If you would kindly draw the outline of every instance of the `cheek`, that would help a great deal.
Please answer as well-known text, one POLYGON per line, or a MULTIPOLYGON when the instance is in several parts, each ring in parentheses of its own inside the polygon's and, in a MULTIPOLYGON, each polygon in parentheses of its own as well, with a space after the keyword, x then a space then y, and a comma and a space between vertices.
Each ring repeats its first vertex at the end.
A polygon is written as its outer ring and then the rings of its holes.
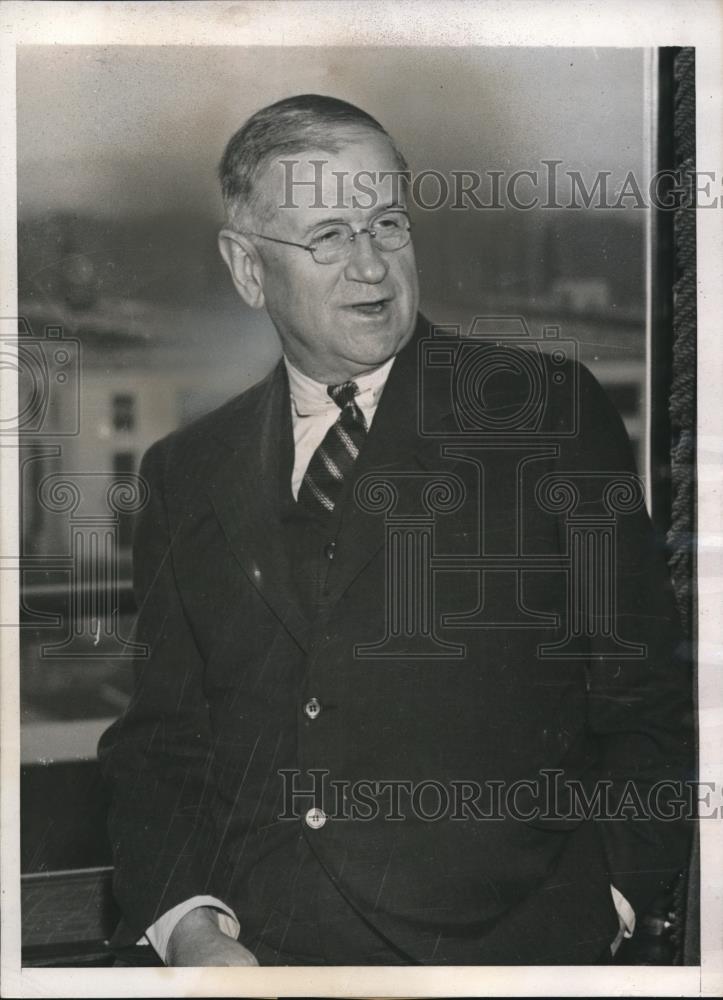
POLYGON ((296 282, 287 287, 284 294, 284 309, 287 320, 299 330, 307 331, 313 328, 314 319, 319 313, 320 304, 312 283, 296 282))
POLYGON ((403 287, 403 296, 405 306, 411 311, 415 310, 418 299, 418 282, 416 270, 413 261, 409 267, 405 267, 401 283, 403 287))
POLYGON ((417 292, 418 280, 415 256, 411 251, 405 258, 398 263, 397 279, 400 284, 404 286, 404 291, 410 299, 414 298, 417 292))
POLYGON ((312 345, 318 346, 321 342, 326 342, 338 335, 339 315, 337 306, 338 298, 334 285, 321 285, 317 282, 309 282, 295 291, 296 307, 294 311, 294 320, 298 327, 303 330, 305 339, 312 345))

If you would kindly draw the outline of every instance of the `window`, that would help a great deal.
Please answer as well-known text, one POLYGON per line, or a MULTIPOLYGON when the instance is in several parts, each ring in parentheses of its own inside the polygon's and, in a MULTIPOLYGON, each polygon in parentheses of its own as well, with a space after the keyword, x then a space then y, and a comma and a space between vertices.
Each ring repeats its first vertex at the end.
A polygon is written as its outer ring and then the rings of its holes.
POLYGON ((130 394, 114 394, 112 398, 112 420, 114 430, 120 432, 131 432, 135 430, 136 420, 136 400, 134 395, 130 394))

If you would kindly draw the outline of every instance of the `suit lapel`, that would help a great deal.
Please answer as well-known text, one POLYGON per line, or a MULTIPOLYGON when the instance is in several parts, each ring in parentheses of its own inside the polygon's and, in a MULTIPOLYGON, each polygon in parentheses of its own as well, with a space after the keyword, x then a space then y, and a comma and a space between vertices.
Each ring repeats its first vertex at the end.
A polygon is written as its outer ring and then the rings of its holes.
POLYGON ((255 411, 242 415, 233 409, 224 423, 217 429, 216 436, 223 445, 218 461, 213 467, 207 487, 212 503, 229 545, 250 580, 301 647, 306 648, 308 623, 301 611, 293 588, 287 553, 283 541, 280 520, 280 461, 291 434, 291 423, 288 385, 284 364, 280 362, 260 389, 255 411))
MULTIPOLYGON (((439 441, 418 434, 418 399, 419 343, 429 332, 429 323, 421 315, 412 341, 398 355, 387 380, 368 436, 354 470, 354 481, 347 496, 338 533, 336 555, 329 574, 328 584, 330 604, 335 604, 384 543, 385 537, 384 513, 364 510, 355 500, 354 490, 365 475, 377 473, 383 478, 385 474, 448 470, 453 467, 441 459, 439 441)), ((441 425, 449 418, 451 411, 448 400, 434 400, 432 404, 436 409, 425 414, 425 426, 441 425)), ((396 477, 395 484, 404 483, 403 477, 396 477)))
MULTIPOLYGON (((310 625, 301 610, 294 589, 280 522, 280 458, 284 450, 280 445, 292 435, 288 381, 285 366, 281 361, 260 388, 253 412, 232 410, 215 432, 223 447, 210 475, 207 488, 230 548, 251 581, 302 648, 307 648, 310 625)), ((354 499, 354 487, 368 474, 452 471, 452 467, 441 459, 439 440, 418 434, 418 371, 419 341, 429 334, 429 323, 421 316, 414 336, 395 361, 380 400, 369 435, 359 457, 341 517, 335 557, 328 578, 329 606, 334 605, 385 542, 384 514, 363 509, 354 499)), ((450 420, 449 400, 432 400, 426 403, 425 424, 429 427, 450 420)))

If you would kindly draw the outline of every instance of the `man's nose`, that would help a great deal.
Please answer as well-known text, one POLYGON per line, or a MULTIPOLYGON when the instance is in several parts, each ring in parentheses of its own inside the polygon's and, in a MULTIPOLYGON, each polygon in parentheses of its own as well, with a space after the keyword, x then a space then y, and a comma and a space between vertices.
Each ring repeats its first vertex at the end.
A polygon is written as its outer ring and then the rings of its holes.
POLYGON ((345 275, 350 280, 372 284, 381 282, 385 278, 389 268, 385 255, 380 250, 368 232, 364 231, 356 234, 354 239, 351 243, 351 253, 345 269, 345 275))

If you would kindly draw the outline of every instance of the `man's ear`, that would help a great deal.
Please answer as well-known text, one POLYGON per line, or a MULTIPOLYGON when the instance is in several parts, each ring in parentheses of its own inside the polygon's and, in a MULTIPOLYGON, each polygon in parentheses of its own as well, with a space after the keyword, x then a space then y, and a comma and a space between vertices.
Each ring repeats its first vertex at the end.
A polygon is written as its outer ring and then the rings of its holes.
POLYGON ((265 303, 263 288, 263 266, 256 248, 248 238, 230 229, 225 228, 220 231, 218 238, 219 250, 229 270, 236 289, 243 300, 252 308, 262 308, 265 303))

